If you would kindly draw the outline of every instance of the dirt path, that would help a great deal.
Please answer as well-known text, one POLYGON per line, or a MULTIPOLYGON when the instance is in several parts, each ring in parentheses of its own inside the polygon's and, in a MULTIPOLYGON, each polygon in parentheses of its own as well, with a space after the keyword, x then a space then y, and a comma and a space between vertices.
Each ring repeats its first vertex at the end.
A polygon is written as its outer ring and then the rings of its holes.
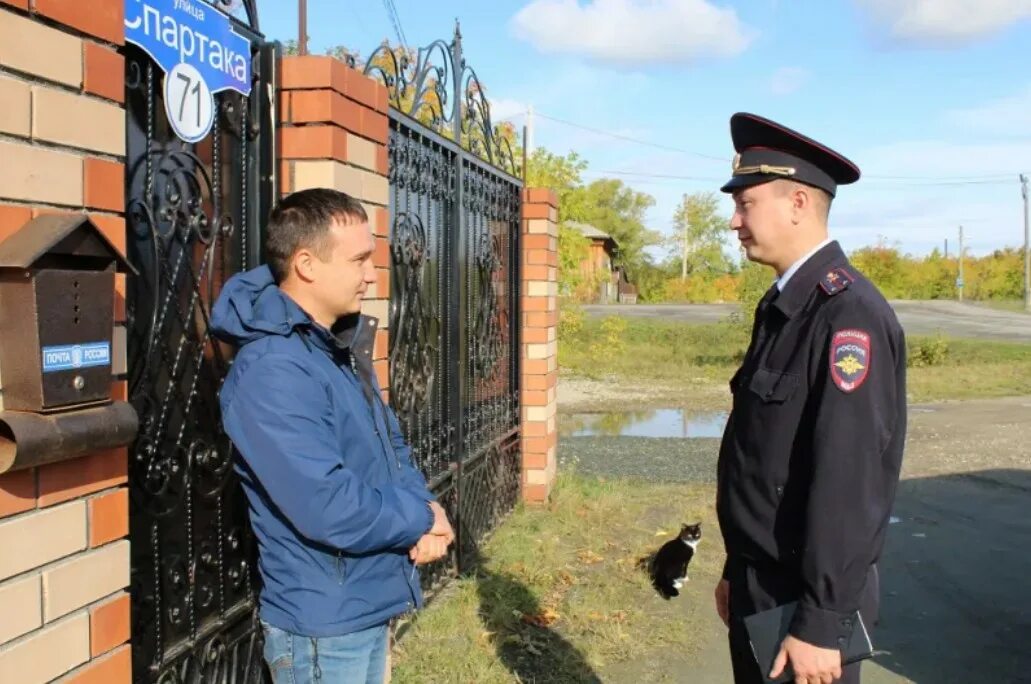
MULTIPOLYGON (((864 667, 865 684, 908 683, 1031 682, 1031 653, 1026 638, 1031 631, 1031 523, 1026 511, 1031 510, 1031 397, 911 405, 906 455, 894 515, 882 563, 882 617, 874 634, 876 647, 891 652, 864 667)), ((677 681, 719 684, 731 681, 723 628, 711 610, 711 587, 693 586, 690 593, 691 609, 707 613, 700 639, 705 657, 685 659, 673 654, 655 654, 655 658, 624 663, 606 672, 605 682, 677 681)), ((605 383, 566 381, 559 390, 561 412, 604 409, 685 397, 662 389, 608 387, 605 383)), ((613 438, 604 457, 593 465, 603 471, 610 462, 613 475, 627 476, 627 464, 614 461, 616 452, 629 451, 639 463, 654 449, 675 451, 707 465, 714 462, 717 440, 671 440, 695 443, 661 446, 666 440, 613 438)), ((718 389, 707 392, 711 407, 726 407, 718 389)), ((568 448, 582 453, 591 438, 577 438, 585 441, 568 448)), ((649 477, 644 467, 639 476, 649 477)))

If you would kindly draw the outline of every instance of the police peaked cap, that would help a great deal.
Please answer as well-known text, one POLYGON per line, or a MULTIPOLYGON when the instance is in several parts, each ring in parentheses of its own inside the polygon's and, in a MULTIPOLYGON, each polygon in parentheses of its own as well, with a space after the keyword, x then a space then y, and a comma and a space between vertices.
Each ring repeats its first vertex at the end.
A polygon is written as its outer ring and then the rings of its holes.
POLYGON ((854 183, 860 176, 860 170, 853 162, 828 147, 782 125, 754 114, 736 113, 731 117, 730 124, 732 140, 737 153, 734 159, 732 177, 721 189, 725 193, 779 179, 793 180, 825 190, 833 197, 838 185, 854 183))

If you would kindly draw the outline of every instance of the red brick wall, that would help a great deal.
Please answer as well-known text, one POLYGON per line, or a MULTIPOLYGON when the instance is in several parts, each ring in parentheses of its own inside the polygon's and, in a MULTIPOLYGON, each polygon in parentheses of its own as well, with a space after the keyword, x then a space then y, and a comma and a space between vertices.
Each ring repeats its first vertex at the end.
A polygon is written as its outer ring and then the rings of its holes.
MULTIPOLYGON (((123 447, 33 469, 0 474, 0 681, 19 681, 130 682, 128 574, 129 570, 127 454, 123 447)), ((123 61, 123 1, 0 0, 0 215, 0 239, 4 239, 36 215, 52 212, 88 214, 117 248, 125 250, 124 191, 125 131, 123 61)), ((116 276, 113 397, 125 399, 125 277, 116 276)))
POLYGON ((556 476, 557 466, 556 386, 558 374, 557 355, 558 306, 557 302, 558 230, 558 200, 554 191, 543 189, 525 189, 523 195, 522 245, 522 385, 523 499, 531 504, 547 501, 556 476))

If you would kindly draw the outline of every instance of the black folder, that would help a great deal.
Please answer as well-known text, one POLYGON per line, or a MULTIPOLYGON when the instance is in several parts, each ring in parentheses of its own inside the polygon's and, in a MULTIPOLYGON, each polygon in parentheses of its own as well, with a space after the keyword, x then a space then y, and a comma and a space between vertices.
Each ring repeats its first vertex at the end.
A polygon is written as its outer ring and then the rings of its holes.
MULTIPOLYGON (((789 662, 781 676, 776 679, 770 679, 769 675, 784 639, 787 635, 798 602, 793 602, 743 618, 753 651, 765 682, 790 682, 795 679, 789 662)), ((854 626, 851 637, 841 649, 843 666, 872 657, 874 653, 868 632, 859 612, 854 615, 854 626)))

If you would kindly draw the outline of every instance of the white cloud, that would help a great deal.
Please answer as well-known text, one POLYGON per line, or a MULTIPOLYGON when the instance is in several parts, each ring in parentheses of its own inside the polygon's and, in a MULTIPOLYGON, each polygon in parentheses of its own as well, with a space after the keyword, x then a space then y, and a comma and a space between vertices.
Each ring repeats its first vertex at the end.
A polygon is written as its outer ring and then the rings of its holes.
POLYGON ((792 94, 800 90, 806 84, 811 74, 806 70, 794 67, 782 67, 775 72, 771 78, 770 87, 771 91, 774 95, 781 96, 792 94))
POLYGON ((694 60, 704 56, 728 57, 741 53, 753 39, 753 32, 742 24, 733 9, 719 7, 706 0, 590 0, 582 6, 577 0, 533 0, 513 17, 511 24, 516 36, 529 42, 542 52, 582 54, 601 60, 620 63, 681 62, 694 60))
POLYGON ((946 113, 945 118, 949 123, 972 131, 993 134, 1026 136, 1031 127, 1031 84, 1027 84, 1023 90, 1014 95, 997 99, 980 106, 955 110, 946 113))
POLYGON ((861 5, 868 9, 878 21, 884 24, 892 37, 907 42, 936 45, 951 45, 968 43, 1025 19, 1031 18, 1031 0, 856 0, 861 5))

